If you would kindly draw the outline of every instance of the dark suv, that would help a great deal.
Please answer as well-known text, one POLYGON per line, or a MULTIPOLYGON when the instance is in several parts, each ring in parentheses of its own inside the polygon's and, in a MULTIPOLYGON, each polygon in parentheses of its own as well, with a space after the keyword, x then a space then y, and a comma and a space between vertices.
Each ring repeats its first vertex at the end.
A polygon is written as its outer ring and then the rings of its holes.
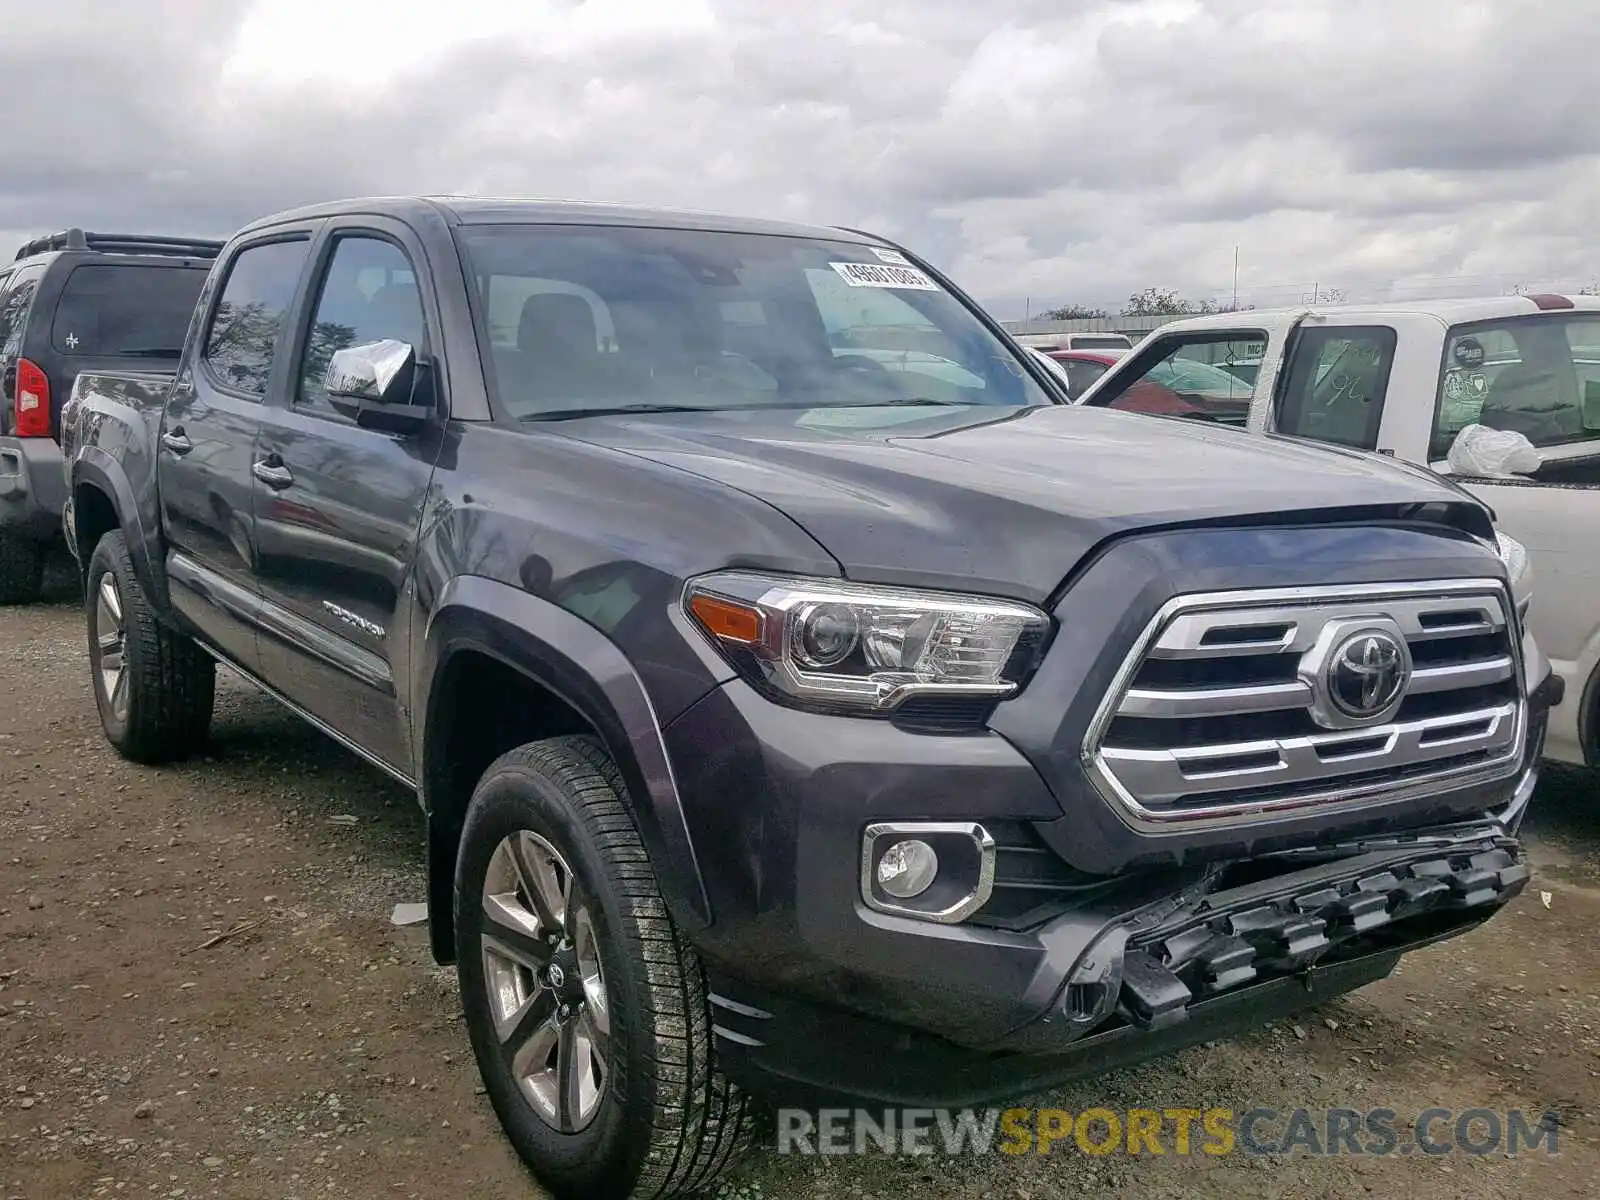
POLYGON ((433 952, 458 965, 465 1022, 489 1096, 514 1144, 554 1195, 592 1200, 677 1195, 706 1185, 751 1130, 745 1092, 793 1104, 838 1096, 921 1107, 982 1103, 1249 1026, 1385 976, 1407 950, 1473 929, 1529 880, 1516 833, 1532 793, 1551 690, 1485 507, 1431 473, 1373 456, 1068 404, 1053 377, 933 267, 883 239, 845 230, 630 208, 456 199, 353 200, 266 218, 232 240, 204 292, 174 381, 105 372, 81 376, 62 421, 71 487, 65 526, 84 573, 89 673, 106 736, 131 761, 170 760, 204 746, 222 660, 413 790, 426 811, 433 952))
POLYGON ((79 371, 134 367, 146 362, 176 364, 194 303, 221 242, 147 235, 104 235, 73 229, 23 244, 10 264, 0 266, 0 513, 0 604, 26 603, 38 595, 46 551, 59 534, 63 494, 62 464, 58 445, 59 411, 79 371))

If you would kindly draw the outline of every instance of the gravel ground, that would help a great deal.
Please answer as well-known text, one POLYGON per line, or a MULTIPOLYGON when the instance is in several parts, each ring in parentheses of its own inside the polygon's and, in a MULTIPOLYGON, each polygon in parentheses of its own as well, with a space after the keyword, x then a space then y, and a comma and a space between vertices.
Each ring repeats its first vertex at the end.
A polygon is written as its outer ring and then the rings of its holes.
MULTIPOLYGON (((423 897, 422 818, 403 791, 230 676, 222 680, 212 752, 195 762, 156 771, 123 764, 104 744, 89 695, 82 618, 64 577, 44 604, 0 613, 0 1065, 0 1195, 7 1197, 537 1197, 478 1090, 451 973, 432 966, 422 929, 390 926, 391 906, 423 897)), ((1542 789, 1528 835, 1537 878, 1510 911, 1471 935, 1410 957, 1392 978, 1288 1023, 1042 1097, 1048 1107, 1393 1108, 1404 1120, 1428 1108, 1551 1111, 1560 1121, 1557 1155, 1417 1157, 1086 1156, 1068 1141, 1048 1157, 834 1158, 758 1155, 725 1190, 782 1200, 923 1196, 981 1200, 1038 1200, 1065 1196, 1408 1197, 1592 1196, 1600 1168, 1600 784, 1576 773, 1553 776, 1542 789)))

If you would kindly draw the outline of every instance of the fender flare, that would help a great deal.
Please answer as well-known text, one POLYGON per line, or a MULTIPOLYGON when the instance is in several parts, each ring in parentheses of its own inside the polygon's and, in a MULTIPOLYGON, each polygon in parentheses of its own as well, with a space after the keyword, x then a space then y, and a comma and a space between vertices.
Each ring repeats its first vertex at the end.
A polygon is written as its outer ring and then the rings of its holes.
MULTIPOLYGON (((164 573, 156 568, 161 560, 159 548, 146 530, 144 520, 125 472, 115 458, 98 446, 84 446, 79 449, 71 464, 69 482, 75 535, 82 514, 77 511, 76 498, 80 487, 90 486, 107 496, 117 517, 118 526, 124 533, 135 574, 159 614, 167 611, 167 596, 164 573)), ((79 567, 87 569, 86 559, 79 567)))
POLYGON ((595 627, 554 604, 517 588, 483 576, 458 576, 446 582, 428 618, 418 663, 424 694, 417 696, 414 711, 426 716, 417 726, 420 790, 428 820, 430 853, 430 904, 434 909, 434 952, 453 955, 453 947, 439 944, 447 938, 452 903, 456 830, 445 821, 429 798, 427 782, 437 770, 430 757, 440 752, 422 732, 434 726, 440 682, 453 655, 470 650, 492 657, 558 696, 588 722, 618 766, 627 787, 627 802, 659 879, 668 910, 680 927, 699 929, 711 923, 708 899, 659 720, 642 681, 623 651, 595 627))

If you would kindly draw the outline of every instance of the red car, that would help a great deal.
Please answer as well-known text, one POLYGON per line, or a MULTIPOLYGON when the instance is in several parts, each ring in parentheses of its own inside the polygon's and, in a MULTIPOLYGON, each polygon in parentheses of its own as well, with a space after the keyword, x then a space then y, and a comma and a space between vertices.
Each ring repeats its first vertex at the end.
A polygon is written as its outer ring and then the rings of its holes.
MULTIPOLYGON (((1176 415, 1196 414, 1204 411, 1180 397, 1175 391, 1148 380, 1141 379, 1131 385, 1110 404, 1111 408, 1155 414, 1176 415)), ((1070 381, 1071 398, 1075 401, 1112 366, 1124 355, 1116 352, 1088 350, 1046 350, 1045 354, 1063 367, 1070 381)))

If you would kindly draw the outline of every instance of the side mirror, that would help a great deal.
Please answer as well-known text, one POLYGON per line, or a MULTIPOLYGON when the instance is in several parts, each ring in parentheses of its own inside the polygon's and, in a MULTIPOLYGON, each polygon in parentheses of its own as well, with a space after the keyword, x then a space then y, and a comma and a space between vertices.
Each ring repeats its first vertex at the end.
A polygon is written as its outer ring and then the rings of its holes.
POLYGON ((428 398, 432 388, 424 386, 426 373, 418 364, 415 348, 409 343, 388 339, 335 351, 325 374, 324 386, 331 405, 361 426, 401 434, 418 431, 426 425, 433 410, 428 398))
POLYGON ((1581 423, 1585 432, 1600 432, 1600 380, 1588 380, 1585 384, 1582 402, 1581 423))

